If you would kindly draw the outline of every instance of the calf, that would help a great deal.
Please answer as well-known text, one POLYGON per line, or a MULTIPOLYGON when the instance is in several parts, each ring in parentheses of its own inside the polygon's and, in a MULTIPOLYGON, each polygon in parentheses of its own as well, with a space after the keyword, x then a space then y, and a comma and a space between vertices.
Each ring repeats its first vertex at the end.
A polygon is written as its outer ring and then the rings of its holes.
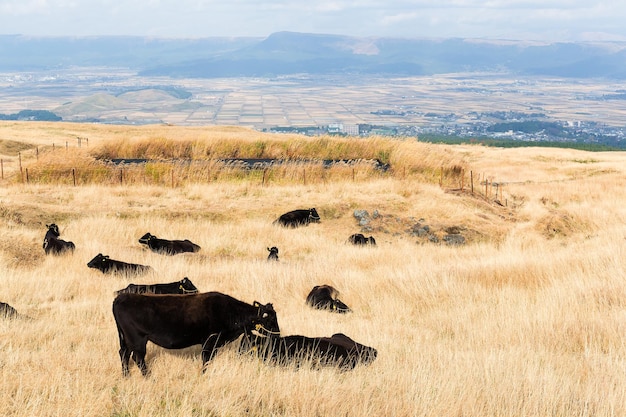
POLYGON ((323 285, 319 286, 315 286, 309 293, 306 299, 306 303, 312 307, 317 309, 328 310, 332 312, 343 313, 351 312, 351 309, 338 298, 339 292, 333 287, 329 285, 323 285))
POLYGON ((99 270, 105 274, 112 273, 125 274, 144 274, 153 271, 152 267, 144 265, 129 263, 111 259, 109 257, 99 253, 86 265, 90 268, 94 268, 99 270))
POLYGON ((360 233, 359 233, 351 235, 348 239, 348 243, 349 242, 355 245, 370 245, 375 246, 376 242, 373 236, 366 237, 362 234, 360 233))
POLYGON ((217 292, 186 295, 162 295, 122 293, 115 298, 112 308, 118 332, 120 344, 119 352, 123 375, 129 375, 129 360, 131 355, 144 376, 148 372, 145 361, 146 347, 148 341, 167 349, 180 349, 202 344, 202 355, 203 369, 214 356, 219 348, 236 339, 242 334, 257 325, 271 332, 280 332, 276 314, 272 304, 262 305, 256 301, 251 305, 227 295, 217 292))
POLYGON ((181 280, 176 282, 157 284, 145 285, 129 284, 126 288, 116 291, 116 294, 125 293, 133 293, 142 294, 146 293, 157 294, 191 294, 198 293, 198 290, 188 277, 186 277, 181 280))
POLYGON ((57 225, 53 223, 54 224, 46 225, 48 229, 45 235, 43 242, 43 248, 46 255, 50 254, 55 255, 60 255, 66 253, 73 253, 75 249, 75 244, 70 241, 65 241, 59 238, 60 234, 59 229, 57 225))
POLYGON ((267 362, 280 365, 287 365, 291 364, 298 366, 308 362, 315 366, 334 366, 344 369, 352 369, 359 364, 369 364, 377 358, 377 350, 358 343, 342 333, 335 334, 330 337, 311 337, 295 335, 281 337, 280 335, 259 327, 254 332, 251 328, 245 333, 240 344, 239 352, 255 354, 267 362))
POLYGON ((187 239, 183 240, 174 240, 160 239, 149 233, 147 233, 139 239, 139 243, 146 245, 152 252, 168 255, 173 255, 188 252, 198 252, 201 248, 200 246, 192 242, 187 239))
POLYGON ((279 252, 277 247, 274 246, 270 248, 268 246, 267 251, 268 249, 269 253, 267 260, 270 261, 277 261, 279 260, 278 256, 278 252, 279 252))
POLYGON ((274 223, 282 226, 294 228, 301 226, 308 226, 308 224, 312 222, 319 223, 320 221, 320 217, 317 212, 315 208, 311 208, 307 210, 305 209, 294 210, 281 215, 279 218, 274 221, 274 223))

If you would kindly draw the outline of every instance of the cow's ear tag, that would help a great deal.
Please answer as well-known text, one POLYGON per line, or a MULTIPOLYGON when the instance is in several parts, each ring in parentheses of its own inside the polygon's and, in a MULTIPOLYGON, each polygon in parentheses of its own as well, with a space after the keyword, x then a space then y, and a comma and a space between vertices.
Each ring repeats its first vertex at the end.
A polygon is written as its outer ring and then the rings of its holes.
POLYGON ((261 305, 258 301, 254 301, 253 304, 254 307, 260 307, 261 305))
POLYGON ((262 327, 263 326, 259 323, 255 325, 255 329, 256 331, 260 331, 262 327))

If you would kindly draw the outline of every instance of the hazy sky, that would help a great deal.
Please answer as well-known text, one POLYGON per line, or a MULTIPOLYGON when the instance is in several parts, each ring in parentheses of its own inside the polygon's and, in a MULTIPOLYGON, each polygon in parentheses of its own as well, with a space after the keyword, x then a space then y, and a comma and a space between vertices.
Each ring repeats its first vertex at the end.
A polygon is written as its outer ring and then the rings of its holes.
POLYGON ((371 36, 422 37, 430 38, 451 37, 465 37, 550 40, 580 40, 597 39, 626 40, 626 0, 595 1, 591 0, 0 0, 0 34, 46 35, 136 35, 162 37, 256 36, 264 37, 274 32, 283 31, 371 36))

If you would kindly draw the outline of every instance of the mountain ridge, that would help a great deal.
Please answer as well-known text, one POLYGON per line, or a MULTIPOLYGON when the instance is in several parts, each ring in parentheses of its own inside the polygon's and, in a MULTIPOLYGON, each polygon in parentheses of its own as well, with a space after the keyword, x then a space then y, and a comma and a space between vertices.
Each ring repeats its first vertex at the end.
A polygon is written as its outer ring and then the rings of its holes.
POLYGON ((264 38, 225 37, 178 39, 121 36, 83 37, 32 37, 17 35, 0 35, 0 54, 4 57, 0 64, 0 70, 11 71, 46 70, 71 66, 85 67, 92 66, 125 67, 145 76, 188 77, 200 78, 278 76, 299 73, 322 74, 347 73, 364 74, 425 75, 460 72, 496 71, 523 75, 556 76, 577 78, 598 77, 626 79, 626 42, 556 42, 450 38, 441 39, 386 37, 360 37, 340 35, 291 32, 276 32, 264 38))

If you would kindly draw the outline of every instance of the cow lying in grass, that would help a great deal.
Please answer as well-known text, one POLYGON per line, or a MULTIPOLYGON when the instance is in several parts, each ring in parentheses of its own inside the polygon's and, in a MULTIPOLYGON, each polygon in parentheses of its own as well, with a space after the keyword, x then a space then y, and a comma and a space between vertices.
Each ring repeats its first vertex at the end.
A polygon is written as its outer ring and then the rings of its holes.
POLYGON ((308 209, 301 209, 295 210, 282 214, 279 218, 274 221, 274 224, 281 225, 281 226, 295 228, 301 226, 308 226, 308 224, 313 222, 318 224, 320 221, 320 217, 315 208, 308 209))
POLYGON ((377 358, 377 350, 356 342, 349 337, 341 333, 334 334, 330 337, 310 337, 298 335, 283 336, 265 329, 258 325, 254 330, 250 329, 244 333, 239 350, 243 354, 249 353, 257 356, 269 363, 281 365, 290 365, 301 366, 305 364, 309 364, 314 367, 321 366, 333 366, 343 369, 352 369, 359 364, 369 364, 377 358))
POLYGON ((316 286, 308 293, 305 303, 316 309, 328 310, 332 312, 343 313, 351 312, 351 310, 348 306, 338 299, 339 293, 335 288, 329 285, 323 285, 319 286, 316 286))
POLYGON ((277 247, 274 246, 270 248, 268 247, 267 249, 269 252, 267 260, 270 261, 277 261, 279 260, 278 253, 279 251, 277 247))
POLYGON ((360 233, 359 233, 351 235, 348 239, 348 242, 353 244, 356 245, 367 245, 376 246, 376 242, 373 236, 366 237, 362 234, 360 233))
POLYGON ((59 228, 55 223, 45 226, 48 228, 43 241, 43 248, 46 255, 61 255, 65 253, 73 253, 75 249, 75 244, 70 241, 65 241, 59 238, 60 234, 59 228))
POLYGON ((149 266, 131 263, 110 259, 109 256, 98 253, 87 265, 88 267, 100 270, 104 274, 114 273, 123 274, 145 274, 154 270, 149 266))
POLYGON ((183 240, 173 240, 161 239, 149 233, 147 233, 139 239, 139 243, 146 245, 150 250, 156 253, 168 255, 172 255, 189 252, 198 252, 201 248, 200 246, 192 242, 187 239, 183 240))
POLYGON ((186 277, 179 281, 168 283, 149 284, 145 285, 137 284, 129 284, 126 288, 116 291, 116 294, 125 293, 133 293, 142 294, 146 293, 157 294, 191 294, 198 293, 198 290, 188 277, 186 277))

